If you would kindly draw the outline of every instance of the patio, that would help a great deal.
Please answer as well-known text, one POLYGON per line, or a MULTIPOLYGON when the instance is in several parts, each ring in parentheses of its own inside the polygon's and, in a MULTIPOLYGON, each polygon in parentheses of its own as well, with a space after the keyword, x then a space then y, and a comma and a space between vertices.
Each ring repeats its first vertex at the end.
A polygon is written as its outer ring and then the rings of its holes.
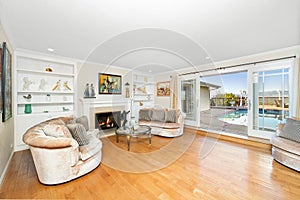
POLYGON ((225 132, 239 135, 243 136, 247 136, 247 126, 241 125, 230 124, 223 121, 219 120, 219 117, 221 117, 232 112, 236 111, 235 109, 215 108, 211 108, 211 109, 203 111, 201 111, 200 116, 200 128, 205 129, 217 131, 221 132, 225 132))

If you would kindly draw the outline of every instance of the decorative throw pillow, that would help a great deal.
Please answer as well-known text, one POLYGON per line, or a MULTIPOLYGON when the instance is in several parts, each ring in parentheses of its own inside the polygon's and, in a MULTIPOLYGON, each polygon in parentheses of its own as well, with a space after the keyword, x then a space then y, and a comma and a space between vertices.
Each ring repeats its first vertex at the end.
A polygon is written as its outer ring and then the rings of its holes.
POLYGON ((163 109, 154 109, 152 112, 152 120, 154 121, 158 121, 165 122, 165 110, 163 109))
POLYGON ((76 124, 76 119, 71 119, 73 120, 70 120, 66 123, 69 124, 76 124))
POLYGON ((44 126, 43 130, 45 134, 45 135, 55 137, 57 138, 58 137, 72 138, 72 136, 68 128, 63 125, 53 124, 49 124, 44 126))
POLYGON ((177 110, 173 109, 169 110, 168 109, 165 113, 165 122, 167 122, 176 123, 177 119, 176 118, 177 110))
POLYGON ((300 121, 298 120, 290 119, 286 119, 286 123, 283 129, 279 134, 279 136, 284 138, 298 142, 300 142, 300 121))
POLYGON ((76 123, 79 123, 83 125, 87 132, 89 129, 89 125, 87 116, 84 115, 75 119, 76 123))
POLYGON ((87 145, 89 143, 88 136, 86 132, 86 130, 84 126, 81 124, 78 123, 74 124, 67 124, 67 126, 71 133, 74 139, 78 142, 79 146, 87 145))
POLYGON ((152 110, 153 109, 141 109, 139 112, 139 120, 143 120, 150 121, 151 120, 152 110))

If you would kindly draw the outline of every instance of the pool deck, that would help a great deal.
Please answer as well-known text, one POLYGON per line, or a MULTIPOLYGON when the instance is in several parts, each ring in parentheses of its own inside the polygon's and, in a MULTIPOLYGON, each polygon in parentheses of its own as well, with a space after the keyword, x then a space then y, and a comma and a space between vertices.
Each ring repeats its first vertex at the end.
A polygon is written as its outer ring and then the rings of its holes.
MULTIPOLYGON (((246 110, 249 108, 246 106, 211 106, 211 109, 220 109, 235 110, 246 110)), ((263 105, 265 106, 259 105, 259 109, 270 110, 283 110, 288 111, 289 109, 290 108, 285 108, 279 107, 275 105, 263 105)))
POLYGON ((219 120, 219 117, 221 117, 225 115, 233 112, 236 111, 236 108, 228 107, 230 108, 211 108, 210 110, 202 111, 201 110, 200 117, 200 128, 217 131, 224 132, 241 135, 242 136, 248 136, 247 131, 248 127, 243 125, 240 125, 230 124, 223 121, 219 120))
POLYGON ((220 109, 235 110, 244 110, 249 108, 246 106, 211 106, 211 109, 220 109))

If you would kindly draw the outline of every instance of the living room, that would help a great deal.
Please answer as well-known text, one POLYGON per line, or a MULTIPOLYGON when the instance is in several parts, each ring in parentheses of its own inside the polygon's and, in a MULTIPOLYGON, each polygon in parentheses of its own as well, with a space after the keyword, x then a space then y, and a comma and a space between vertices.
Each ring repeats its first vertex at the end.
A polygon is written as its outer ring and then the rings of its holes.
MULTIPOLYGON (((300 24, 299 2, 295 0, 288 1, 241 2, 232 0, 224 2, 208 1, 141 2, 135 0, 122 3, 115 1, 84 2, 58 1, 10 1, 0 0, 0 39, 2 52, 5 51, 5 66, 2 70, 0 141, 0 198, 77 198, 132 199, 136 197, 146 199, 259 199, 296 199, 300 194, 299 153, 294 164, 274 160, 278 149, 271 150, 273 143, 269 141, 279 131, 278 124, 286 123, 288 118, 300 118, 299 84, 300 24), (49 119, 71 115, 87 117, 89 129, 98 130, 98 124, 106 124, 100 130, 102 150, 102 158, 94 169, 84 175, 61 184, 43 184, 33 160, 35 156, 28 149, 30 145, 24 143, 24 133, 30 128, 49 119), (112 124, 108 122, 112 116, 120 116, 129 111, 125 116, 128 123, 137 123, 150 109, 179 109, 184 122, 177 130, 168 127, 163 131, 153 128, 148 140, 120 136, 117 143, 114 129, 109 129, 112 124), (95 115, 105 112, 114 113, 100 122, 95 115), (11 80, 5 79, 8 67, 7 54, 10 58, 11 80), (11 101, 5 92, 10 82, 11 101), (84 183, 83 193, 78 191, 84 183)), ((300 152, 299 146, 295 145, 296 152, 300 152)))

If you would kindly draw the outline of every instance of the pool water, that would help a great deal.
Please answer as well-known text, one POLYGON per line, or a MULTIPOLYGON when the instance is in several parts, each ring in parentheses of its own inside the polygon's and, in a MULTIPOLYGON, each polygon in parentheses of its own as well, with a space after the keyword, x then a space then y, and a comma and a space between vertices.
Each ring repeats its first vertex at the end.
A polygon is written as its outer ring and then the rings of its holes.
MULTIPOLYGON (((221 117, 219 117, 219 120, 223 121, 230 124, 241 125, 247 126, 248 124, 248 114, 247 110, 238 110, 233 112, 232 112, 225 115, 221 117)), ((277 123, 278 124, 282 122, 282 121, 278 119, 279 113, 278 111, 273 111, 269 112, 270 114, 262 114, 262 111, 260 111, 259 116, 260 114, 258 123, 260 128, 263 128, 272 130, 276 130, 277 123), (272 113, 277 113, 275 114, 271 114, 272 113)))

